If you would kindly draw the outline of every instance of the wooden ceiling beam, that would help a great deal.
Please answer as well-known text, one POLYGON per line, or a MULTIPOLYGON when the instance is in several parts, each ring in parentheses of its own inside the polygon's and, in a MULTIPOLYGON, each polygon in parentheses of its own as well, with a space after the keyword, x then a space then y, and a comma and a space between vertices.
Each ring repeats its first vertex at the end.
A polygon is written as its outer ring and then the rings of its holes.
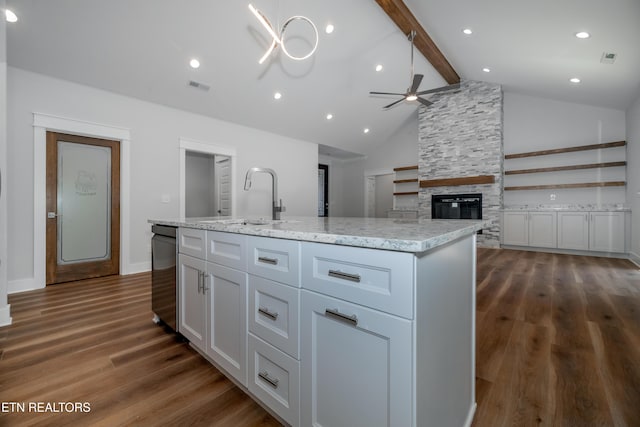
POLYGON ((384 11, 401 30, 404 34, 409 35, 412 30, 416 31, 416 36, 414 40, 414 45, 434 67, 449 85, 461 82, 459 76, 425 30, 418 21, 402 0, 375 0, 384 11))

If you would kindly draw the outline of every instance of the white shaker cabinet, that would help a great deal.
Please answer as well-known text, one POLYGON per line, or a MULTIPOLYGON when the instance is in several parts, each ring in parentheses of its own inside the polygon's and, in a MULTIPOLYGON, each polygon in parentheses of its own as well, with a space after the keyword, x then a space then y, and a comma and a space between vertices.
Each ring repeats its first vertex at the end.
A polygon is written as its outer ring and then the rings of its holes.
POLYGON ((206 308, 206 300, 204 297, 203 283, 206 270, 206 261, 180 253, 178 263, 179 308, 178 328, 179 332, 191 342, 194 346, 203 351, 205 350, 206 340, 206 321, 207 317, 206 308))
POLYGON ((589 250, 589 212, 558 212, 558 248, 564 249, 585 250, 589 250))
POLYGON ((557 247, 556 216, 556 212, 548 211, 503 211, 503 244, 508 245, 553 248, 557 247))
POLYGON ((303 290, 302 295, 303 329, 307 334, 302 341, 301 374, 302 412, 301 426, 348 426, 352 427, 399 426, 412 426, 412 370, 411 321, 323 295, 303 290))
POLYGON ((558 212, 558 247, 564 249, 571 249, 586 250, 613 253, 622 253, 626 251, 625 233, 626 227, 625 212, 599 211, 590 212, 558 212))

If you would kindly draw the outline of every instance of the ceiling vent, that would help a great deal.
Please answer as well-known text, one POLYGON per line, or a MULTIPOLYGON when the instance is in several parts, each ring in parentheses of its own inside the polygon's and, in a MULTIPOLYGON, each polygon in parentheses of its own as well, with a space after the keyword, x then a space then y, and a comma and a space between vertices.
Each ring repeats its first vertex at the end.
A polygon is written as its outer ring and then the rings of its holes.
POLYGON ((209 91, 210 90, 210 86, 203 83, 198 82, 191 80, 188 83, 189 86, 205 91, 209 91))
POLYGON ((618 54, 613 53, 603 52, 600 62, 604 64, 612 64, 615 62, 617 55, 618 54))

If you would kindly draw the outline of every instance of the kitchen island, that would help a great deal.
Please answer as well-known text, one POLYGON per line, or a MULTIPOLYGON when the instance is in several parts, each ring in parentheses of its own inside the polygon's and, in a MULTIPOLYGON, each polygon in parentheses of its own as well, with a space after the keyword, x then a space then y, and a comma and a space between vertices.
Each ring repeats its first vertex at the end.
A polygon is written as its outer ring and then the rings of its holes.
POLYGON ((190 341, 192 346, 283 421, 293 426, 470 426, 475 408, 475 235, 488 221, 345 218, 290 218, 276 221, 241 218, 150 220, 154 224, 179 226, 178 329, 190 341))

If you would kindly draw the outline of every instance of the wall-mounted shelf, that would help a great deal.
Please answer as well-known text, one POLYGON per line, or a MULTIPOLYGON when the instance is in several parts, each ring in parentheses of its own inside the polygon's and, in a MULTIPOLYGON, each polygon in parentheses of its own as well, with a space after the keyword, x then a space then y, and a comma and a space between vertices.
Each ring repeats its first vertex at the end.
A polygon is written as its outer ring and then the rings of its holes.
POLYGON ((556 154, 580 151, 583 151, 608 148, 621 147, 626 145, 626 141, 619 141, 607 143, 586 145, 582 146, 568 147, 564 148, 521 153, 515 154, 511 154, 505 155, 505 159, 511 159, 556 154))
POLYGON ((394 192, 393 195, 396 196, 402 196, 413 195, 417 195, 420 193, 417 191, 413 192, 394 192))
POLYGON ((516 170, 505 170, 505 175, 536 173, 553 172, 560 171, 575 170, 596 168, 617 167, 622 166, 626 166, 626 161, 620 161, 616 162, 596 163, 591 164, 575 165, 541 168, 528 169, 516 170))
MULTIPOLYGON (((513 175, 543 173, 603 168, 620 167, 626 167, 626 161, 615 161, 611 162, 605 162, 549 167, 512 170, 505 170, 504 175, 513 175)), ((607 143, 595 144, 562 148, 505 155, 505 160, 558 154, 592 150, 622 147, 626 146, 626 141, 616 141, 607 143)), ((574 183, 560 184, 536 185, 504 186, 504 191, 531 190, 562 189, 581 188, 619 187, 627 185, 625 181, 601 181, 597 182, 574 183)))
POLYGON ((420 181, 420 187, 423 188, 445 186, 475 185, 476 184, 490 184, 495 182, 495 176, 491 175, 480 175, 478 176, 474 176, 454 178, 449 178, 426 180, 420 181))
POLYGON ((518 186, 512 186, 504 187, 504 191, 523 190, 531 190, 554 189, 579 188, 600 187, 610 187, 625 186, 627 182, 623 181, 614 181, 610 182, 596 182, 584 183, 564 184, 542 185, 518 186))
POLYGON ((416 178, 412 179, 407 179, 393 180, 394 184, 405 183, 417 183, 418 181, 418 179, 416 178))
POLYGON ((418 170, 418 165, 411 165, 413 166, 400 167, 394 168, 394 172, 405 171, 414 170, 418 170))
POLYGON ((418 203, 419 186, 418 173, 418 165, 409 165, 411 166, 398 167, 394 168, 394 194, 393 192, 394 200, 393 205, 394 209, 417 209, 418 203))

